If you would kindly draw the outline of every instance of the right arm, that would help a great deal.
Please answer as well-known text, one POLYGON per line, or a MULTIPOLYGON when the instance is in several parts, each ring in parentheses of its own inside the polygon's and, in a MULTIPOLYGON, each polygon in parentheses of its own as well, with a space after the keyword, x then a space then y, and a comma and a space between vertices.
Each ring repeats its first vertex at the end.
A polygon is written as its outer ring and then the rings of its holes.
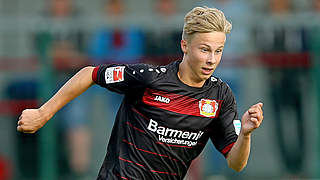
POLYGON ((94 84, 94 82, 92 79, 92 75, 94 67, 86 67, 82 69, 75 75, 50 99, 39 108, 37 109, 28 109, 24 110, 19 118, 17 129, 18 131, 26 133, 34 133, 43 126, 46 122, 52 118, 54 114, 58 111, 65 105, 75 98, 81 94, 94 84))

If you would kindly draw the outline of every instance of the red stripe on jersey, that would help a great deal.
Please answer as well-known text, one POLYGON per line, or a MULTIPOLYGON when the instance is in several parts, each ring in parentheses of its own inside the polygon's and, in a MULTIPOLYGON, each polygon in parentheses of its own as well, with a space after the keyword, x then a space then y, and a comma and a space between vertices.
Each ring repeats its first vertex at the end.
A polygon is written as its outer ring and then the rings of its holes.
MULTIPOLYGON (((130 160, 124 159, 119 156, 119 158, 120 160, 134 164, 135 164, 144 168, 145 168, 145 166, 141 164, 134 162, 130 160)), ((171 175, 179 175, 177 173, 173 173, 161 171, 151 170, 149 171, 159 173, 171 175)), ((126 178, 125 178, 121 176, 121 178, 128 179, 126 178)), ((119 174, 118 176, 120 176, 119 174)))
POLYGON ((131 123, 127 122, 125 123, 128 124, 128 125, 136 130, 140 131, 140 132, 144 133, 146 132, 132 125, 131 123))
POLYGON ((230 151, 233 146, 235 142, 234 142, 230 144, 224 148, 221 152, 225 157, 226 155, 229 151, 230 151))
POLYGON ((99 67, 98 65, 97 67, 95 67, 92 73, 92 79, 97 85, 97 75, 99 67))
POLYGON ((129 160, 124 159, 119 156, 119 159, 123 161, 135 164, 139 166, 144 167, 144 165, 137 163, 134 162, 129 160))
MULTIPOLYGON (((146 150, 139 148, 135 145, 133 143, 126 141, 128 140, 123 139, 123 143, 124 142, 132 146, 134 146, 134 148, 140 151, 147 152, 145 153, 153 154, 159 156, 168 158, 175 161, 180 161, 177 159, 173 158, 166 155, 160 154, 146 150)), ((185 163, 183 162, 182 162, 183 164, 185 163)))
POLYGON ((119 174, 116 174, 116 176, 120 177, 122 179, 129 180, 129 179, 124 177, 119 174))
POLYGON ((176 173, 172 173, 160 171, 152 170, 149 171, 159 173, 171 175, 179 175, 176 173))
MULTIPOLYGON (((172 93, 158 90, 151 89, 147 88, 144 93, 144 95, 142 101, 146 104, 152 106, 169 111, 181 114, 197 116, 204 117, 208 117, 200 114, 200 110, 199 106, 200 100, 186 96, 172 93)), ((218 108, 215 115, 214 116, 210 116, 209 118, 214 118, 218 117, 220 108, 221 106, 221 100, 214 100, 219 103, 218 104, 218 108)))
POLYGON ((161 143, 163 142, 155 142, 158 144, 169 146, 175 147, 188 148, 192 148, 194 147, 186 146, 176 145, 161 143))
POLYGON ((131 109, 143 117, 148 120, 151 120, 148 118, 136 109, 134 108, 131 109))

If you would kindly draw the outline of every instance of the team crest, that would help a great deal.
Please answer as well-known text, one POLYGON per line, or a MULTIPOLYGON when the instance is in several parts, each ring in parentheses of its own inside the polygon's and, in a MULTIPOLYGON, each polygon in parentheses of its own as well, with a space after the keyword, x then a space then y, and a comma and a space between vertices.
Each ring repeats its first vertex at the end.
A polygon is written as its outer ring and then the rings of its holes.
POLYGON ((205 99, 201 99, 199 102, 199 104, 200 114, 207 117, 212 117, 216 116, 216 115, 218 108, 218 102, 214 100, 205 99))

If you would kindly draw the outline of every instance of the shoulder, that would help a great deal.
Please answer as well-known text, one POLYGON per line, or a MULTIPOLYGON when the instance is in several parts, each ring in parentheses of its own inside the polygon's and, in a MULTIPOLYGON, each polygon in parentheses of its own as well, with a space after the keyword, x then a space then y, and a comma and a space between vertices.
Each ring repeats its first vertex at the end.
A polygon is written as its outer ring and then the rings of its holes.
POLYGON ((213 76, 211 76, 211 82, 213 85, 214 86, 218 87, 219 91, 220 91, 220 95, 221 99, 229 98, 233 98, 233 96, 234 96, 231 88, 228 83, 217 77, 213 76))
POLYGON ((172 63, 165 65, 159 65, 143 64, 144 63, 129 65, 129 66, 133 67, 140 72, 144 72, 146 75, 161 76, 169 74, 175 71, 176 71, 176 63, 178 62, 172 62, 172 63))
POLYGON ((220 78, 213 76, 211 76, 211 81, 222 88, 222 89, 227 90, 231 90, 231 89, 227 82, 224 81, 220 78))
POLYGON ((157 66, 149 64, 139 63, 137 64, 130 64, 126 65, 126 68, 130 69, 136 72, 137 73, 141 73, 141 74, 157 76, 162 74, 166 73, 167 69, 166 66, 157 66))
POLYGON ((111 76, 116 73, 119 74, 119 73, 123 73, 125 77, 125 79, 135 79, 140 81, 144 81, 144 83, 149 84, 156 80, 160 78, 165 74, 166 74, 167 70, 166 66, 156 66, 148 64, 140 63, 136 63, 138 64, 116 64, 102 65, 102 69, 104 70, 106 74, 110 74, 111 76))

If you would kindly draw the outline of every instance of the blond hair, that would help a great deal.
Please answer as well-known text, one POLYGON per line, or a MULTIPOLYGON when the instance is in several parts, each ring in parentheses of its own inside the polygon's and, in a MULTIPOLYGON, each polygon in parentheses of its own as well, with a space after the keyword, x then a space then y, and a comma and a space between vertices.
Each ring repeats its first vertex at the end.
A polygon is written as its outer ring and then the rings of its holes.
POLYGON ((232 27, 231 23, 225 17, 223 12, 215 8, 201 7, 196 7, 191 10, 191 11, 187 13, 184 19, 184 25, 183 29, 182 38, 184 40, 189 40, 191 36, 195 33, 206 33, 215 31, 218 32, 223 32, 227 34, 231 31, 232 27))

